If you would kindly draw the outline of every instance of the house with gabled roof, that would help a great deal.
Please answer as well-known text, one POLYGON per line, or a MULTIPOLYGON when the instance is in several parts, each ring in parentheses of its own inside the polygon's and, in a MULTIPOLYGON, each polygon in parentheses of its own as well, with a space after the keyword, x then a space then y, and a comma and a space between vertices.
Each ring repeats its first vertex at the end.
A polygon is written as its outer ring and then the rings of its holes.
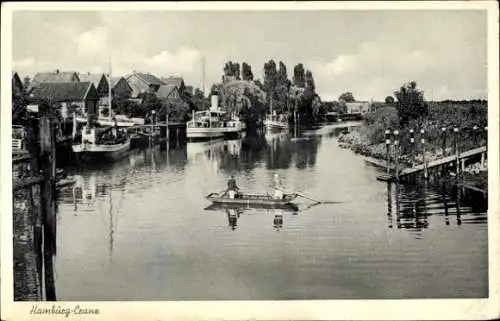
POLYGON ((77 82, 81 82, 77 72, 73 71, 66 71, 62 72, 58 69, 53 72, 41 72, 36 74, 31 81, 30 88, 28 88, 29 92, 31 90, 39 84, 44 83, 54 83, 77 82))
POLYGON ((91 82, 96 89, 99 96, 99 100, 98 105, 100 109, 109 107, 109 85, 108 76, 103 73, 85 73, 79 74, 80 82, 91 82))
POLYGON ((160 86, 164 84, 162 80, 152 74, 136 72, 134 72, 125 77, 132 89, 132 97, 136 98, 142 93, 156 93, 160 86))
POLYGON ((194 87, 192 86, 185 86, 185 90, 184 88, 185 93, 189 94, 191 97, 194 93, 194 87))
POLYGON ((170 99, 168 100, 176 99, 180 99, 183 97, 182 96, 179 89, 176 85, 172 84, 166 84, 168 85, 163 85, 159 87, 158 91, 156 93, 156 97, 161 100, 170 99))
POLYGON ((63 118, 69 117, 72 112, 86 116, 89 113, 96 114, 99 99, 99 95, 94 85, 90 82, 73 82, 55 83, 45 82, 37 85, 30 93, 30 99, 35 102, 38 101, 45 101, 58 110, 63 118))
POLYGON ((24 85, 19 76, 18 73, 13 71, 12 74, 12 94, 14 95, 18 94, 22 94, 24 90, 24 85))
POLYGON ((83 73, 78 75, 80 80, 80 82, 91 82, 94 86, 98 92, 99 96, 107 96, 109 92, 109 84, 107 75, 103 73, 83 73))
POLYGON ((111 82, 112 94, 114 97, 129 98, 132 96, 133 89, 125 78, 120 76, 121 77, 111 77, 111 82))
POLYGON ((161 79, 165 85, 172 85, 176 86, 179 90, 180 93, 183 93, 185 89, 185 85, 184 81, 182 77, 171 76, 169 77, 162 77, 161 79))

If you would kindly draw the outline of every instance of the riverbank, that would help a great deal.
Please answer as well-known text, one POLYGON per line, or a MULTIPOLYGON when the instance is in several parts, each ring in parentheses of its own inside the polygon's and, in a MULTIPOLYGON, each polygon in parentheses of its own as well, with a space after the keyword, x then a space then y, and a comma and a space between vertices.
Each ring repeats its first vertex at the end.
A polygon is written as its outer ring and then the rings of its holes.
MULTIPOLYGON (((386 143, 370 144, 366 134, 368 130, 367 126, 363 125, 348 132, 344 132, 338 137, 339 147, 349 149, 360 155, 377 159, 382 161, 386 161, 386 143)), ((483 164, 476 162, 467 166, 459 178, 455 178, 455 172, 445 179, 455 182, 455 184, 478 191, 486 192, 488 188, 488 171, 487 160, 483 164)), ((411 157, 404 155, 400 155, 399 163, 405 166, 410 167, 423 161, 422 153, 417 152, 411 157)), ((438 159, 443 156, 443 151, 435 148, 425 153, 425 157, 427 161, 432 161, 438 159)), ((391 151, 390 156, 391 161, 394 161, 394 155, 391 151)), ((447 148, 445 153, 449 154, 453 149, 447 148)))

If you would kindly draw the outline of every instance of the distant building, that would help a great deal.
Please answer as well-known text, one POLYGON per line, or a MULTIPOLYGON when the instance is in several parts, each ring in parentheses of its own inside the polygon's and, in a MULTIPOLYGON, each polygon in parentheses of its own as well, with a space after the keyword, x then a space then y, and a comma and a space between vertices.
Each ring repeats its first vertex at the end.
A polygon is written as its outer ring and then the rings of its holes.
POLYGON ((191 96, 194 94, 194 90, 193 86, 185 86, 185 93, 189 94, 191 96))
POLYGON ((17 72, 12 72, 12 94, 14 95, 18 94, 22 94, 24 90, 24 86, 17 72))
POLYGON ((99 101, 98 103, 99 107, 105 106, 108 107, 109 105, 109 85, 108 78, 104 73, 100 73, 94 74, 88 73, 86 74, 79 74, 79 78, 81 82, 89 82, 93 84, 96 89, 99 96, 99 101))
POLYGON ((368 102, 347 102, 345 103, 346 109, 346 113, 349 114, 363 114, 369 112, 370 112, 370 103, 368 102))
POLYGON ((79 114, 86 115, 89 113, 97 113, 97 109, 99 98, 98 93, 94 85, 90 82, 66 82, 64 83, 41 83, 34 87, 30 94, 30 98, 34 101, 41 100, 45 100, 58 110, 62 117, 69 117, 73 111, 79 114))
POLYGON ((30 91, 39 84, 44 83, 56 83, 77 82, 81 82, 77 72, 73 71, 68 71, 62 72, 57 69, 56 71, 52 72, 44 72, 36 74, 31 81, 30 88, 26 88, 30 91))
POLYGON ((181 99, 182 97, 181 93, 179 89, 176 85, 172 84, 166 84, 168 85, 163 85, 159 87, 158 91, 156 93, 156 97, 161 100, 162 100, 169 99, 167 100, 181 99))
POLYGON ((132 95, 133 90, 126 79, 123 77, 111 77, 111 82, 112 92, 113 96, 124 98, 130 98, 132 95))
POLYGON ((161 78, 161 79, 165 85, 171 85, 177 87, 178 90, 181 95, 184 94, 185 89, 185 85, 184 81, 182 77, 177 77, 171 76, 167 78, 161 78))
POLYGON ((163 81, 158 78, 152 74, 146 73, 133 72, 133 73, 125 77, 127 81, 132 89, 132 98, 136 98, 142 93, 156 93, 161 85, 164 85, 163 81))

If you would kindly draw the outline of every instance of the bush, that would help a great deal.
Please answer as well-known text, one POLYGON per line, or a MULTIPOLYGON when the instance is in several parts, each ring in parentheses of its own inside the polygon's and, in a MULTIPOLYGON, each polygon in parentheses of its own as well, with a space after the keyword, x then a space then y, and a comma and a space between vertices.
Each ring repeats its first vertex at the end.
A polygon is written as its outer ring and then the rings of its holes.
POLYGON ((367 131, 367 138, 370 144, 380 143, 384 141, 385 137, 385 131, 388 129, 394 130, 399 128, 399 117, 397 109, 393 107, 382 107, 371 113, 366 114, 365 118, 365 122, 368 126, 367 131))

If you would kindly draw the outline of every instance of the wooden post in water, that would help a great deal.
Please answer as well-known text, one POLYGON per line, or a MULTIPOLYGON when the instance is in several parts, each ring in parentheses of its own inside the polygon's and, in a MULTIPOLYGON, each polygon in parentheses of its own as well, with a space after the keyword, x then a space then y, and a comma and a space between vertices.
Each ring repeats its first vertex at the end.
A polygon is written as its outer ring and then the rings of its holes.
POLYGON ((385 130, 385 134, 386 152, 386 167, 387 173, 389 176, 390 172, 390 130, 386 129, 388 130, 385 130))
POLYGON ((421 136, 422 152, 424 171, 424 178, 427 179, 428 179, 428 173, 426 155, 426 151, 425 138, 424 133, 425 135, 425 130, 423 129, 420 130, 421 136))
POLYGON ((414 156, 414 147, 415 143, 414 134, 414 130, 412 129, 410 129, 410 160, 413 168, 414 156))
POLYGON ((151 113, 151 122, 150 129, 149 140, 149 144, 152 145, 152 141, 154 133, 154 129, 155 115, 155 111, 154 109, 151 113))
MULTIPOLYGON (((442 156, 443 158, 446 157, 446 133, 447 129, 446 127, 442 127, 441 129, 442 133, 442 156)), ((441 167, 441 176, 444 176, 445 171, 445 167, 443 164, 441 167)))
POLYGON ((394 139, 395 157, 395 175, 396 181, 399 181, 399 132, 400 131, 396 130, 394 132, 394 139))
POLYGON ((166 121, 165 119, 166 125, 166 139, 169 144, 170 140, 170 132, 169 119, 168 110, 167 108, 166 115, 166 121))
MULTIPOLYGON (((483 168, 484 166, 486 154, 486 152, 482 152, 484 153, 481 153, 481 167, 483 168)), ((483 129, 485 129, 486 135, 486 148, 487 146, 487 132, 488 128, 487 126, 483 129)))
POLYGON ((40 120, 40 124, 41 166, 43 173, 44 180, 42 184, 42 213, 43 235, 44 280, 46 301, 55 301, 56 297, 54 279, 53 262, 53 258, 56 248, 56 233, 55 202, 55 178, 56 170, 55 147, 55 128, 49 116, 43 115, 40 120))
POLYGON ((458 177, 460 174, 460 157, 458 145, 458 137, 459 129, 456 127, 454 127, 454 140, 455 140, 454 144, 456 163, 456 173, 458 177))
POLYGON ((477 132, 478 128, 475 124, 473 127, 474 146, 474 147, 478 147, 478 141, 477 132))

